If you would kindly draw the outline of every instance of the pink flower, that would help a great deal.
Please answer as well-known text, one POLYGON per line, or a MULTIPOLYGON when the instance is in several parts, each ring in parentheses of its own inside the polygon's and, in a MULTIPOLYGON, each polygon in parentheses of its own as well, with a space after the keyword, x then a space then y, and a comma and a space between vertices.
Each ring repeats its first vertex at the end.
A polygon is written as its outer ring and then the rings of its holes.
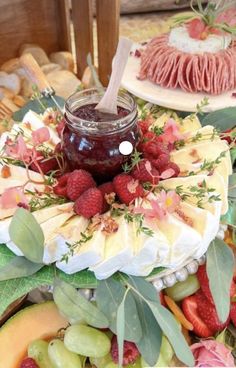
POLYGON ((193 344, 191 347, 191 349, 195 359, 195 367, 234 367, 234 360, 230 350, 226 348, 224 344, 219 342, 215 340, 202 340, 201 342, 193 344))
POLYGON ((186 138, 186 134, 184 134, 180 133, 180 131, 179 127, 173 119, 169 119, 167 123, 165 124, 164 128, 164 132, 161 137, 163 142, 167 144, 170 144, 175 142, 179 140, 182 140, 186 138))
POLYGON ((28 202, 27 198, 23 192, 24 191, 20 188, 7 188, 3 193, 0 199, 0 204, 3 209, 7 209, 12 208, 19 206, 23 207, 27 206, 28 202))
POLYGON ((170 213, 173 213, 179 204, 180 202, 180 196, 174 191, 165 192, 163 189, 160 194, 159 200, 163 209, 170 213))
POLYGON ((42 127, 32 132, 32 139, 34 144, 36 145, 41 144, 49 140, 50 138, 50 133, 47 127, 42 127))
POLYGON ((32 154, 32 150, 28 148, 27 147, 22 135, 19 135, 16 141, 17 142, 12 143, 11 141, 7 141, 6 143, 6 147, 5 151, 7 155, 13 158, 21 160, 25 162, 29 162, 31 158, 32 154))
POLYGON ((200 40, 204 38, 204 36, 207 31, 207 26, 203 20, 198 18, 196 18, 187 23, 187 29, 190 37, 194 39, 200 40))
POLYGON ((147 219, 153 219, 157 218, 161 220, 165 218, 166 215, 166 211, 161 208, 157 200, 152 200, 150 201, 151 209, 146 209, 142 207, 141 206, 134 209, 134 212, 143 214, 147 219))
POLYGON ((216 20, 217 23, 225 23, 229 25, 229 26, 233 26, 236 25, 236 9, 234 8, 230 8, 226 10, 219 15, 216 20))

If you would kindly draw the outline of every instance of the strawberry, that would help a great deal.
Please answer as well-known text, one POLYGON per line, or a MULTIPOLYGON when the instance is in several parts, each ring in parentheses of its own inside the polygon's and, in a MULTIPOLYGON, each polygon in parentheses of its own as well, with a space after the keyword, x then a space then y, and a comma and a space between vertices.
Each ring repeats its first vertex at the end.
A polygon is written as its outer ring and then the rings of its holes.
POLYGON ((59 169, 58 168, 58 163, 55 157, 52 156, 44 157, 44 153, 40 151, 37 151, 37 157, 35 161, 30 165, 30 169, 37 172, 40 172, 40 170, 44 173, 42 174, 46 174, 51 171, 59 169))
POLYGON ((207 325, 201 318, 199 315, 198 310, 197 298, 195 294, 186 298, 182 301, 182 309, 185 316, 192 324, 193 326, 193 330, 197 336, 206 338, 214 335, 213 334, 213 333, 207 325))
POLYGON ((127 205, 139 197, 143 197, 144 193, 144 191, 138 180, 136 180, 130 175, 124 173, 116 176, 113 180, 114 187, 117 194, 121 202, 126 204, 127 205))
MULTIPOLYGON (((124 341, 123 356, 123 364, 121 365, 125 366, 129 364, 134 364, 137 359, 139 358, 140 354, 135 343, 126 341, 124 341)), ((113 362, 117 364, 118 362, 119 357, 118 354, 118 348, 117 337, 118 336, 114 335, 111 341, 111 354, 113 362)))
POLYGON ((28 357, 24 359, 21 363, 20 368, 39 368, 39 367, 35 361, 34 359, 28 357))
POLYGON ((102 213, 103 203, 103 197, 102 193, 99 189, 95 188, 90 188, 84 192, 83 193, 75 202, 74 206, 74 210, 78 215, 82 215, 84 217, 88 219, 96 215, 96 214, 100 214, 102 213))
POLYGON ((102 213, 103 213, 109 210, 110 207, 106 200, 105 195, 112 194, 110 193, 115 193, 115 189, 113 183, 111 182, 107 182, 102 184, 97 188, 102 192, 103 198, 103 206, 102 213))
POLYGON ((70 175, 70 173, 67 173, 65 174, 59 178, 58 179, 58 183, 53 188, 54 193, 57 195, 67 197, 67 185, 68 179, 70 175))
POLYGON ((159 180, 159 173, 156 168, 152 165, 150 161, 146 159, 142 159, 144 160, 140 160, 136 166, 135 166, 131 172, 131 174, 134 178, 138 180, 142 183, 149 182, 154 185, 158 184, 159 180))
POLYGON ((180 169, 178 165, 172 162, 169 162, 164 168, 160 169, 161 173, 169 169, 173 169, 175 173, 171 176, 174 177, 178 177, 178 176, 180 173, 180 169))
MULTIPOLYGON (((208 277, 207 274, 206 269, 206 265, 203 265, 198 268, 197 275, 199 282, 201 286, 201 289, 205 296, 209 301, 210 303, 214 305, 214 301, 210 290, 208 277)), ((233 280, 232 281, 230 291, 230 296, 233 297, 235 293, 236 286, 233 280)))
POLYGON ((220 322, 218 317, 217 314, 215 306, 205 297, 204 293, 201 290, 196 293, 197 307, 197 309, 198 313, 201 318, 214 334, 219 331, 221 331, 229 324, 230 318, 229 316, 225 323, 220 322))
POLYGON ((96 186, 96 184, 90 173, 84 170, 74 170, 69 176, 67 183, 67 196, 70 200, 74 201, 84 192, 88 189, 96 186))
POLYGON ((236 327, 236 302, 232 303, 231 302, 230 317, 230 318, 234 326, 236 327))

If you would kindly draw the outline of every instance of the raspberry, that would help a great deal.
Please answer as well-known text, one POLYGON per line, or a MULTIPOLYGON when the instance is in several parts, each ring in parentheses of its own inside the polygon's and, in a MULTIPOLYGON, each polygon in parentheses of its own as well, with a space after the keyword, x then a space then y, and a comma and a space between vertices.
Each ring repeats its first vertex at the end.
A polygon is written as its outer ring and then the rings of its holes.
POLYGON ((138 122, 138 126, 144 136, 147 133, 150 125, 150 122, 147 120, 142 120, 138 122))
POLYGON ((88 189, 96 186, 96 184, 90 173, 84 170, 74 170, 70 175, 67 182, 67 196, 70 200, 74 201, 84 192, 88 189))
POLYGON ((152 159, 151 162, 154 167, 159 170, 161 169, 165 169, 165 168, 169 163, 170 158, 169 154, 164 153, 162 154, 156 159, 152 159))
POLYGON ((160 143, 155 140, 156 141, 145 142, 147 143, 143 144, 143 152, 145 157, 149 158, 151 157, 155 159, 159 158, 160 155, 164 154, 168 154, 168 151, 163 144, 160 143))
MULTIPOLYGON (((132 342, 124 341, 123 354, 123 364, 121 365, 125 366, 129 364, 133 364, 139 358, 140 354, 138 350, 136 345, 132 342)), ((111 341, 111 354, 113 362, 117 364, 119 359, 118 352, 118 348, 117 337, 114 335, 111 341)))
POLYGON ((98 185, 98 189, 102 192, 103 198, 103 204, 102 213, 106 212, 108 211, 110 207, 105 198, 105 195, 110 194, 114 192, 115 192, 115 190, 114 186, 112 182, 107 182, 103 184, 99 186, 98 185))
POLYGON ((139 162, 133 169, 131 173, 131 174, 134 178, 138 180, 142 183, 149 182, 153 184, 154 185, 158 184, 159 180, 159 173, 156 168, 152 165, 150 161, 146 159, 144 159, 140 161, 139 162))
POLYGON ((177 164, 173 163, 174 162, 170 162, 162 169, 160 169, 161 173, 169 169, 173 169, 175 173, 171 176, 173 177, 177 177, 180 173, 180 169, 177 164))
POLYGON ((88 219, 96 215, 96 214, 100 214, 102 213, 103 203, 103 197, 102 193, 99 189, 95 188, 90 188, 84 192, 75 202, 74 206, 74 210, 78 215, 82 215, 84 217, 88 219))
POLYGON ((125 203, 127 205, 135 199, 144 195, 144 191, 138 180, 135 180, 131 175, 125 174, 118 174, 113 180, 114 187, 117 194, 121 202, 125 203))
POLYGON ((36 172, 40 172, 40 170, 44 173, 42 174, 46 174, 51 171, 58 169, 58 163, 55 157, 51 156, 53 157, 47 156, 49 157, 44 157, 44 153, 40 151, 37 151, 37 157, 35 161, 30 165, 30 169, 31 169, 36 172))
POLYGON ((57 195, 67 197, 67 185, 68 179, 70 175, 70 173, 67 173, 65 174, 59 178, 58 179, 58 183, 53 188, 54 193, 57 195))
POLYGON ((21 363, 20 368, 39 368, 39 367, 35 361, 34 359, 27 357, 29 358, 25 358, 21 363))

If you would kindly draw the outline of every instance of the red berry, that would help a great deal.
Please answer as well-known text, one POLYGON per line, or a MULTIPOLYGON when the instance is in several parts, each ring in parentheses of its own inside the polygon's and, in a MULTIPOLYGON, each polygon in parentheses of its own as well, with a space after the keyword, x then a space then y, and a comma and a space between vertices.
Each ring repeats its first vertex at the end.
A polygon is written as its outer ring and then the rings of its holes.
POLYGON ((65 174, 59 178, 58 179, 58 183, 53 188, 54 193, 57 195, 67 197, 67 182, 70 175, 70 173, 67 173, 65 174))
POLYGON ((96 184, 90 173, 84 170, 74 170, 70 175, 67 182, 67 196, 70 200, 74 201, 83 193, 88 189, 96 186, 96 184))
POLYGON ((140 160, 136 166, 133 169, 131 173, 131 174, 134 178, 138 180, 142 183, 149 182, 153 184, 154 185, 158 184, 159 180, 159 173, 156 168, 152 165, 150 161, 146 159, 142 159, 144 160, 140 160))
POLYGON ((28 357, 24 359, 21 363, 20 368, 39 368, 39 367, 35 361, 34 359, 28 357))
POLYGON ((154 167, 159 170, 164 169, 165 169, 167 165, 168 166, 170 158, 169 154, 164 153, 162 154, 156 159, 152 159, 151 162, 154 167))
POLYGON ((216 309, 214 305, 205 297, 204 293, 201 290, 196 293, 197 305, 198 314, 214 334, 219 331, 221 331, 229 324, 230 318, 229 316, 227 320, 227 321, 223 323, 221 323, 217 315, 216 309))
POLYGON ((74 209, 77 214, 82 216, 88 219, 96 215, 96 214, 100 214, 102 213, 103 203, 103 197, 102 193, 99 189, 95 188, 91 188, 87 190, 76 200, 76 201, 74 205, 74 209))
MULTIPOLYGON (((140 354, 135 343, 126 341, 124 341, 123 354, 123 364, 121 365, 125 366, 129 364, 133 364, 139 358, 140 354)), ((113 362, 117 364, 119 359, 118 353, 118 349, 117 336, 114 335, 111 341, 111 354, 113 362)))
POLYGON ((155 141, 151 141, 144 144, 143 145, 143 152, 145 157, 150 158, 150 156, 155 159, 158 158, 159 158, 160 155, 164 154, 168 154, 168 152, 164 145, 162 143, 155 141))
POLYGON ((170 177, 178 177, 178 176, 180 173, 180 169, 178 165, 172 162, 169 162, 164 168, 160 169, 161 173, 169 169, 173 169, 174 170, 174 174, 170 177))
POLYGON ((99 185, 98 188, 102 193, 103 197, 103 206, 102 213, 106 212, 108 211, 110 207, 105 198, 105 195, 111 194, 111 193, 115 192, 115 190, 114 186, 112 182, 106 182, 106 183, 99 185))
POLYGON ((236 302, 232 303, 231 302, 230 317, 230 318, 234 326, 236 327, 236 302))
POLYGON ((116 176, 113 180, 114 187, 117 194, 121 202, 126 204, 127 205, 137 198, 139 197, 143 197, 144 193, 144 191, 138 180, 135 180, 131 175, 125 174, 121 174, 116 176))
POLYGON ((44 157, 44 153, 40 151, 37 151, 37 157, 35 161, 30 165, 30 169, 34 170, 32 171, 40 172, 40 170, 44 173, 42 174, 46 174, 51 171, 59 169, 58 168, 58 163, 55 157, 51 156, 53 157, 47 156, 49 157, 44 157))
POLYGON ((138 125, 143 135, 147 133, 150 125, 150 121, 146 120, 142 120, 138 122, 138 125))
POLYGON ((182 303, 182 309, 185 316, 192 324, 193 326, 193 330, 197 336, 206 338, 214 335, 213 334, 213 333, 207 325, 201 318, 198 312, 198 309, 197 298, 195 294, 184 299, 182 303))
POLYGON ((201 286, 201 289, 205 296, 213 306, 214 304, 214 303, 210 289, 209 284, 209 282, 206 270, 206 265, 201 265, 203 266, 199 266, 197 273, 197 277, 201 286))

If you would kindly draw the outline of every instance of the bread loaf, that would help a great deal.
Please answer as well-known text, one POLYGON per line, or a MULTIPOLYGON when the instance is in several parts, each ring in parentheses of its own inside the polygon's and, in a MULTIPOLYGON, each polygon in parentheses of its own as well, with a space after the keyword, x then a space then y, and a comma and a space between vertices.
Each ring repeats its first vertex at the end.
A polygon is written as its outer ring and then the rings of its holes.
POLYGON ((15 95, 19 94, 21 87, 20 79, 18 75, 14 73, 8 74, 6 72, 2 71, 0 71, 0 87, 4 87, 12 91, 15 95))
POLYGON ((55 71, 48 74, 47 75, 47 79, 49 83, 55 90, 57 95, 58 95, 66 99, 75 92, 80 85, 81 85, 81 81, 71 72, 67 70, 63 70, 59 71, 55 71))
POLYGON ((62 70, 62 69, 61 65, 54 63, 48 63, 50 64, 46 64, 41 67, 41 68, 45 75, 46 75, 51 72, 55 71, 62 70))
POLYGON ((47 55, 43 49, 39 46, 34 44, 23 44, 20 49, 20 55, 22 55, 28 53, 32 54, 32 55, 37 62, 40 66, 47 64, 51 63, 50 62, 47 55))
POLYGON ((74 62, 73 57, 71 53, 66 51, 61 51, 59 52, 55 52, 51 54, 50 55, 50 59, 52 63, 54 63, 59 64, 62 68, 64 70, 68 70, 72 72, 74 72, 74 62))

